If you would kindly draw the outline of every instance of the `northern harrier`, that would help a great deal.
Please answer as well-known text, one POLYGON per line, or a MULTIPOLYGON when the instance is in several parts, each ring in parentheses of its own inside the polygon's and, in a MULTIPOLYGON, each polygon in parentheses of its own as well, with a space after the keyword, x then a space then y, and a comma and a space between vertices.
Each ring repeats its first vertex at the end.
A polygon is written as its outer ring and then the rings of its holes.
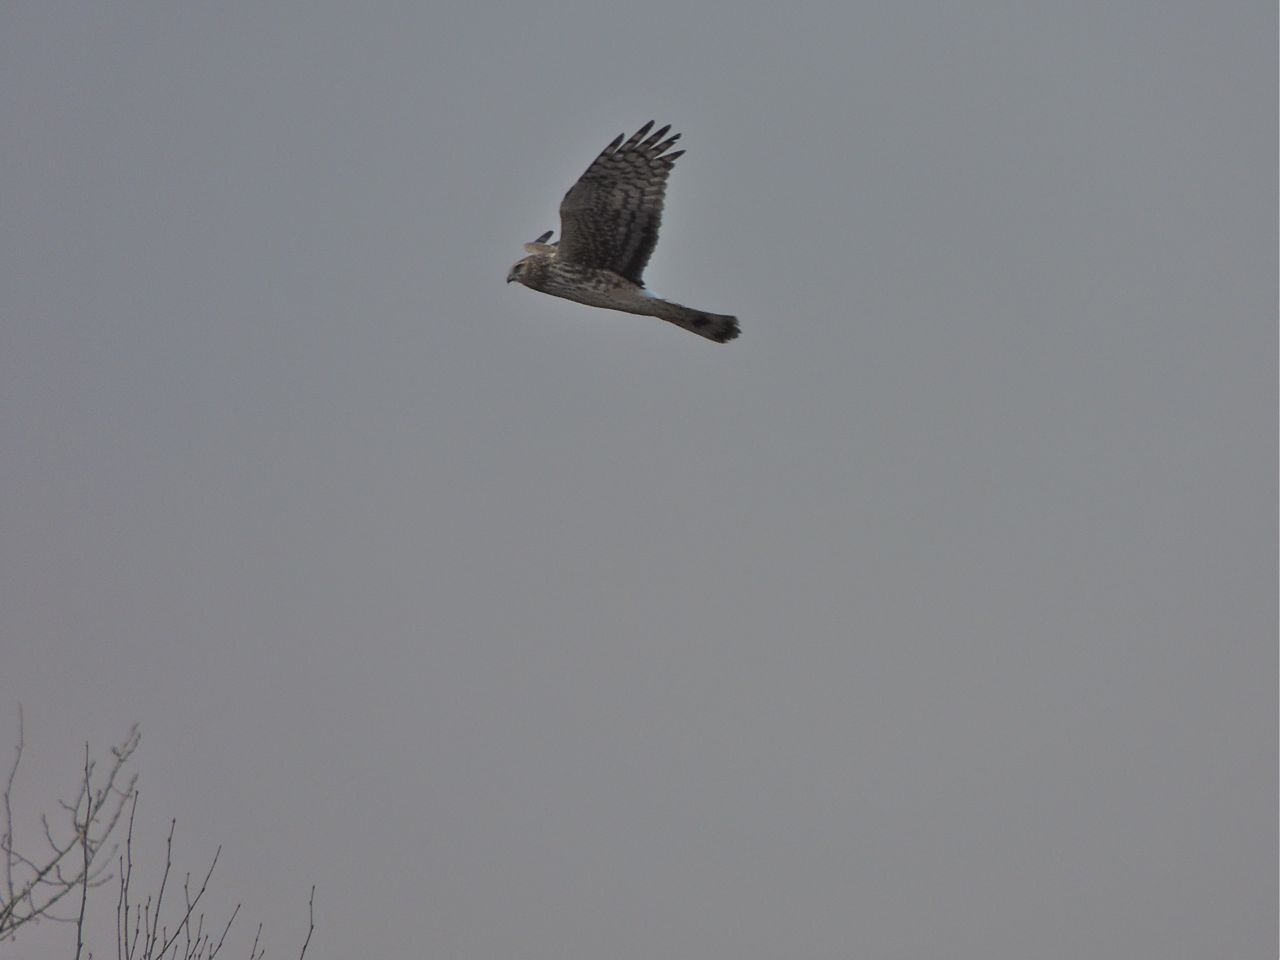
POLYGON ((517 281, 532 289, 585 304, 636 314, 659 317, 716 342, 725 343, 739 335, 736 317, 707 313, 659 298, 644 288, 642 274, 657 241, 668 175, 675 161, 684 151, 665 152, 679 139, 679 133, 663 140, 670 127, 666 125, 650 135, 652 120, 626 140, 622 134, 610 143, 566 194, 560 205, 561 240, 550 244, 551 230, 524 246, 529 254, 510 269, 506 282, 517 281))

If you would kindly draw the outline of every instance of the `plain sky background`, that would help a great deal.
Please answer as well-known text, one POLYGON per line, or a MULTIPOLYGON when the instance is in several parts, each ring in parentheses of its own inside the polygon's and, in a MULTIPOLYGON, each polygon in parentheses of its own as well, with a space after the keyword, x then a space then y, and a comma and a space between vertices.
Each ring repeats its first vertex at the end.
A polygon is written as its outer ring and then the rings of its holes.
MULTIPOLYGON (((315 882, 318 926, 308 957, 606 959, 1276 957, 1276 281, 1276 5, 1271 2, 894 3, 431 1, 411 3, 7 3, 0 17, 0 552, 0 748, 10 757, 24 703, 28 762, 19 793, 26 819, 72 791, 85 739, 100 753, 141 722, 139 854, 157 869, 169 817, 178 817, 178 868, 199 871, 222 843, 211 913, 242 899, 236 957, 264 919, 269 957, 297 956, 315 882), (649 282, 666 297, 741 317, 742 339, 719 347, 659 321, 593 310, 502 283, 522 244, 555 225, 560 197, 609 139, 652 118, 685 134, 649 282)), ((4 957, 71 955, 67 929, 29 931, 4 957)), ((114 955, 114 890, 90 900, 98 956, 114 955)))

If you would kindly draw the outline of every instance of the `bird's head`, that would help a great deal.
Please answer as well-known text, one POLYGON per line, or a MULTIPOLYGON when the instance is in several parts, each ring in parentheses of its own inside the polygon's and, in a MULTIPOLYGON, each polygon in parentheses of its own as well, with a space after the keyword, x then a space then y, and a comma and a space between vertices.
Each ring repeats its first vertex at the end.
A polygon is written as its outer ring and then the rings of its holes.
POLYGON ((506 279, 508 284, 514 281, 518 281, 522 282, 527 273, 529 257, 525 257, 513 265, 508 272, 506 279))
POLYGON ((541 290, 548 266, 555 254, 536 253, 525 257, 514 264, 510 269, 507 276, 507 282, 518 282, 533 289, 541 290))
POLYGON ((538 282, 548 262, 557 254, 558 242, 548 243, 554 231, 546 231, 535 240, 524 244, 525 251, 530 255, 517 262, 508 273, 507 282, 517 281, 527 286, 538 288, 538 282))

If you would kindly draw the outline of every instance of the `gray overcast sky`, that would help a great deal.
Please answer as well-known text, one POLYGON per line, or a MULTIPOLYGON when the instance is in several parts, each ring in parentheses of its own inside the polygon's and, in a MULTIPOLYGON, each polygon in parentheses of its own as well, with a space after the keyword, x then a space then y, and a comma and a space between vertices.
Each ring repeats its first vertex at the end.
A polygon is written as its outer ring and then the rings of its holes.
MULTIPOLYGON (((893 3, 427 2, 344 4, 7 3, 0 19, 1 748, 16 742, 17 702, 27 709, 27 814, 71 791, 84 738, 101 751, 140 721, 143 853, 154 867, 169 816, 178 816, 178 867, 198 871, 222 843, 213 907, 245 901, 236 956, 265 919, 270 958, 297 955, 313 881, 319 926, 309 956, 582 959, 1276 957, 1276 878, 1276 5, 1270 2, 893 3), (652 118, 685 133, 649 282, 667 297, 741 318, 743 338, 719 347, 658 321, 592 310, 502 283, 523 242, 554 226, 560 196, 609 139, 652 118)), ((42 929, 0 955, 66 952, 66 929, 42 929)), ((103 892, 92 916, 107 955, 115 894, 103 892)))

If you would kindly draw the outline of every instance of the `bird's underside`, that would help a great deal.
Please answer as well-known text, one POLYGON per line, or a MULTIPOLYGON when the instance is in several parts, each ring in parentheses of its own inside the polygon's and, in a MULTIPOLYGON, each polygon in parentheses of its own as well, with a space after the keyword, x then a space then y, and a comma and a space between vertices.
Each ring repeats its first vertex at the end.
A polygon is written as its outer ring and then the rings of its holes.
POLYGON ((541 292, 593 306, 636 314, 658 317, 721 344, 739 335, 736 317, 709 313, 661 299, 644 289, 642 275, 657 240, 667 180, 673 163, 684 151, 667 152, 680 135, 663 140, 669 128, 665 126, 650 135, 651 121, 629 138, 618 137, 600 154, 560 203, 562 239, 551 244, 551 230, 524 246, 529 255, 516 263, 506 278, 541 292))

